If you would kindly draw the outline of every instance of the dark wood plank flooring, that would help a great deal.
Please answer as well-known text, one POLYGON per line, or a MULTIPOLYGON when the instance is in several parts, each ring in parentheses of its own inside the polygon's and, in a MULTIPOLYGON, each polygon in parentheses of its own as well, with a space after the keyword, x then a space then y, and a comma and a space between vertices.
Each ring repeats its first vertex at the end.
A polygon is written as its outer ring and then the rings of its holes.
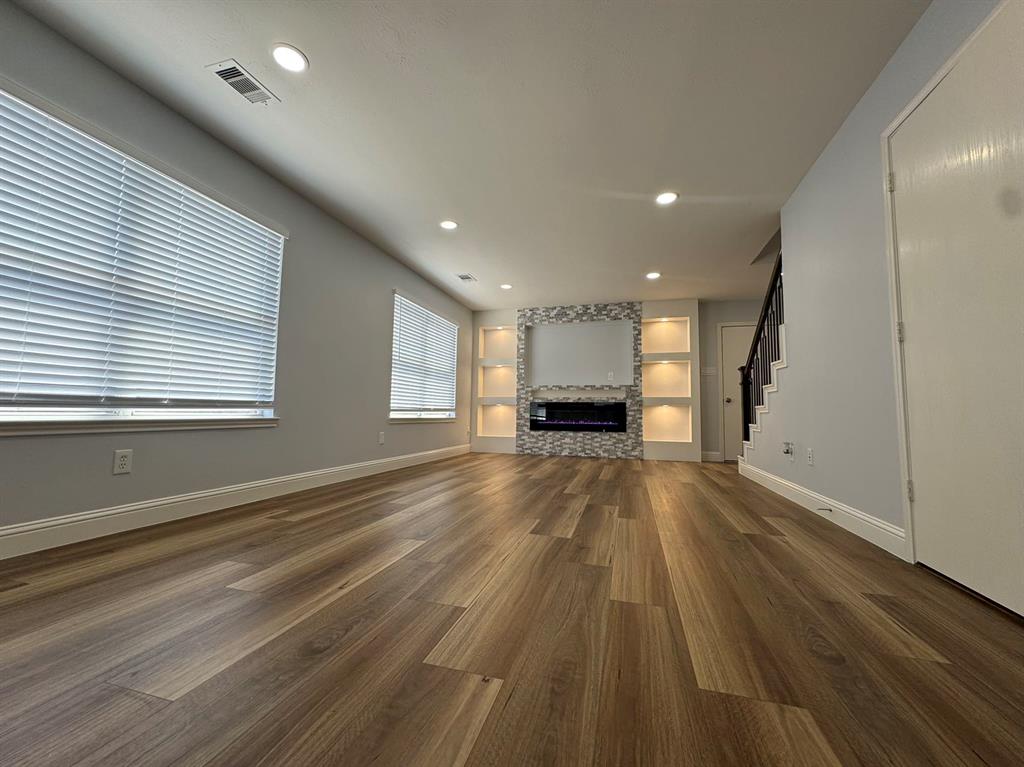
POLYGON ((790 765, 1010 765, 1024 762, 1024 624, 748 481, 724 465, 491 455, 472 455, 336 485, 0 563, 0 765, 290 765, 790 765))

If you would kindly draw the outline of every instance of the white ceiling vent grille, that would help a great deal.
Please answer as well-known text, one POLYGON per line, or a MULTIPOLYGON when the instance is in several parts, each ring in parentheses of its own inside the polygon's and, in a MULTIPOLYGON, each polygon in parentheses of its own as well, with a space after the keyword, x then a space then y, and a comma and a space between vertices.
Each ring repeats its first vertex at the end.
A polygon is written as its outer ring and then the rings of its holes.
POLYGON ((477 278, 471 274, 467 273, 461 273, 456 275, 461 281, 466 282, 478 282, 477 278))
POLYGON ((264 105, 281 100, 268 89, 234 59, 229 59, 208 66, 218 77, 251 103, 264 105))

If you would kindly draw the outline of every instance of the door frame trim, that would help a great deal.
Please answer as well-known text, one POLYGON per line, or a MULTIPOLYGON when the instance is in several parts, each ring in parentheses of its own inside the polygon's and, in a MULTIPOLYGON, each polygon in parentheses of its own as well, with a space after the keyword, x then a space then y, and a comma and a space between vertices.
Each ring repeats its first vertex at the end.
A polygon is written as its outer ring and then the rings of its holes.
MULTIPOLYGON (((721 322, 717 324, 717 332, 719 383, 718 389, 719 395, 718 405, 719 417, 719 455, 722 462, 727 461, 725 439, 724 366, 724 340, 723 327, 743 327, 748 326, 756 328, 757 320, 752 321, 743 321, 721 322)), ((741 455, 742 453, 742 438, 741 440, 741 455)))
POLYGON ((906 537, 907 557, 911 562, 917 562, 913 504, 909 497, 909 488, 912 478, 911 471, 907 396, 903 350, 898 331, 902 319, 902 315, 894 193, 890 189, 889 181, 892 171, 891 139, 899 128, 953 69, 983 31, 1011 0, 1002 0, 965 40, 885 129, 880 138, 883 174, 881 180, 886 231, 886 250, 890 305, 890 338, 893 361, 897 414, 903 520, 906 537))

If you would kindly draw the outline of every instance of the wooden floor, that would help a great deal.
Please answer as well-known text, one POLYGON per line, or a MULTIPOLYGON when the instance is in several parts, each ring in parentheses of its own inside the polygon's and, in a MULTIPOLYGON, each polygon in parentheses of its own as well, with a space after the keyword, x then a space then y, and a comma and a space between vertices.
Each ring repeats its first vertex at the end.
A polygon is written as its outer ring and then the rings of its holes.
POLYGON ((1024 753, 1024 626, 1011 618, 746 480, 729 466, 474 454, 0 563, 0 765, 347 765, 810 765, 1018 765, 1024 753))

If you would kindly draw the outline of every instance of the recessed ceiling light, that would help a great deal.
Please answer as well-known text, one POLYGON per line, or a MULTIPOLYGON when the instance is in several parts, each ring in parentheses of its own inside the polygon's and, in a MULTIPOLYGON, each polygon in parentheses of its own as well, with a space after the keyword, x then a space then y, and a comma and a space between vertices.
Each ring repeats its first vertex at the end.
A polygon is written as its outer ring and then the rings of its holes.
POLYGON ((502 326, 498 326, 497 325, 496 330, 502 330, 505 328, 502 326))
POLYGON ((661 276, 660 272, 650 272, 645 275, 648 280, 658 280, 661 276))
POLYGON ((677 192, 667 191, 661 193, 656 196, 655 201, 658 205, 666 206, 675 203, 679 196, 677 192))
POLYGON ((455 221, 449 220, 444 220, 439 223, 439 225, 441 228, 449 231, 457 229, 458 225, 455 221))
POLYGON ((293 46, 282 43, 274 44, 272 54, 276 62, 283 68, 292 72, 300 72, 304 71, 308 68, 309 64, 308 60, 303 53, 293 46))
POLYGON ((506 284, 501 284, 499 287, 504 290, 511 290, 513 286, 510 284, 504 283, 506 284))

